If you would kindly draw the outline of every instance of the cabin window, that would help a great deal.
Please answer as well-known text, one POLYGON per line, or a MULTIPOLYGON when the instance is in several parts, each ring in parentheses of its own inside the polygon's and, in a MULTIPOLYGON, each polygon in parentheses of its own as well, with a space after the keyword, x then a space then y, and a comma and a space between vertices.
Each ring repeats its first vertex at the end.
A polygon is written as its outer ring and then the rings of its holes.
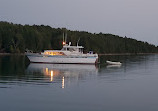
POLYGON ((44 54, 48 54, 48 52, 44 52, 44 54))
POLYGON ((89 51, 89 54, 93 54, 93 51, 89 51))

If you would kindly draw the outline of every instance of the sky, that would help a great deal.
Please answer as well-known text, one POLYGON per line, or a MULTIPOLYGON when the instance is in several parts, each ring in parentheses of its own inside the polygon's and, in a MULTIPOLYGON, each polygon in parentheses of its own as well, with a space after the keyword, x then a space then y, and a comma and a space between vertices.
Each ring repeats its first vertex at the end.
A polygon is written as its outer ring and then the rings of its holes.
POLYGON ((155 45, 158 45, 158 8, 157 3, 158 5, 158 0, 0 0, 0 21, 5 21, 14 23, 19 24, 27 24, 34 25, 32 24, 41 25, 48 25, 54 28, 66 28, 70 30, 87 31, 93 33, 109 33, 117 35, 124 37, 133 38, 139 40, 148 42, 155 45))

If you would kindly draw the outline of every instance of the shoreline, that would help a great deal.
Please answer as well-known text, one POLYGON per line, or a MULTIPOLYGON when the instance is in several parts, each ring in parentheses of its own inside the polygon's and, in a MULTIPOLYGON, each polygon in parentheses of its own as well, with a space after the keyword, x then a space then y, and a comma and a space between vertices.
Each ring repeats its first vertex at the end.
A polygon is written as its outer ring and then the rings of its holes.
POLYGON ((1 56, 6 55, 25 55, 25 53, 0 53, 0 56, 3 55, 1 56))
MULTIPOLYGON (((111 56, 109 55, 114 56, 120 56, 123 55, 121 56, 126 55, 147 55, 154 54, 158 54, 158 53, 108 53, 104 54, 98 54, 98 56, 111 56)), ((7 55, 25 55, 25 53, 0 53, 0 56, 7 55)))
POLYGON ((100 56, 107 56, 105 55, 110 56, 111 55, 115 56, 116 54, 116 56, 121 55, 119 56, 123 55, 121 56, 126 55, 147 55, 154 54, 158 54, 158 53, 108 53, 106 54, 97 54, 100 56))

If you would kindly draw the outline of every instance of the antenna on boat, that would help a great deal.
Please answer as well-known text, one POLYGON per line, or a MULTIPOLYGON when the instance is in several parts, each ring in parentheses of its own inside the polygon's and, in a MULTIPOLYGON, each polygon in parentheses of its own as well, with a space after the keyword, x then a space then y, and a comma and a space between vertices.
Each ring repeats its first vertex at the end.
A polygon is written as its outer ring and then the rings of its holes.
POLYGON ((67 31, 66 29, 65 39, 65 43, 66 43, 67 37, 67 31))
POLYGON ((77 42, 77 47, 80 40, 80 37, 77 42))

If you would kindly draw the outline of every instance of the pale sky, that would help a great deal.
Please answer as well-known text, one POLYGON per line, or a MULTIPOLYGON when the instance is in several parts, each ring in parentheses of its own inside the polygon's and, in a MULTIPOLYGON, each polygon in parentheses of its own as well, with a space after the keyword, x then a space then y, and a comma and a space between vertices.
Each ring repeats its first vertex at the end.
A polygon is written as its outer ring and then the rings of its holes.
POLYGON ((121 36, 125 36, 139 40, 148 42, 153 44, 158 45, 158 0, 0 0, 0 21, 6 21, 15 23, 20 24, 28 24, 32 25, 34 24, 39 25, 43 24, 44 25, 49 25, 55 28, 60 28, 65 27, 70 30, 86 31, 94 33, 100 33, 98 32, 115 34, 121 36))

